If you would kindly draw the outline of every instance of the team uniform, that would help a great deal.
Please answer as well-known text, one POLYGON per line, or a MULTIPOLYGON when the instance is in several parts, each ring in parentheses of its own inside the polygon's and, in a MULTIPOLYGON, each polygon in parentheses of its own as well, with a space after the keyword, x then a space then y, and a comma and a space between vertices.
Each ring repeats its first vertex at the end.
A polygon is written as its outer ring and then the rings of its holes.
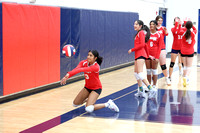
POLYGON ((196 41, 195 40, 195 36, 197 32, 196 28, 193 26, 191 32, 191 38, 187 40, 186 41, 185 34, 187 30, 186 28, 182 28, 181 31, 180 29, 178 34, 182 36, 182 39, 181 44, 182 42, 181 51, 181 56, 184 57, 193 57, 194 53, 194 46, 196 41))
POLYGON ((145 32, 143 30, 139 31, 139 33, 135 36, 134 45, 135 45, 134 48, 131 49, 131 52, 134 52, 135 50, 135 60, 140 59, 140 58, 144 59, 148 58, 146 46, 145 39, 145 32))
POLYGON ((92 90, 97 91, 97 93, 101 93, 102 87, 102 85, 99 78, 99 73, 100 67, 98 63, 96 62, 93 64, 89 66, 89 62, 86 60, 82 60, 78 65, 76 68, 69 72, 68 71, 69 77, 69 78, 78 73, 83 72, 84 72, 85 80, 85 87, 90 93, 91 91, 92 90))
POLYGON ((163 47, 163 41, 162 43, 163 39, 159 32, 158 31, 154 33, 151 33, 150 38, 147 44, 147 46, 148 54, 156 58, 157 59, 159 59, 161 50, 162 45, 163 47))
MULTIPOLYGON (((186 40, 186 39, 185 35, 187 30, 186 28, 182 28, 178 33, 182 36, 182 39, 181 44, 182 42, 181 51, 181 55, 182 57, 187 59, 187 57, 193 57, 194 55, 194 46, 196 41, 195 40, 195 36, 197 32, 196 28, 194 26, 190 29, 191 33, 190 31, 191 35, 190 33, 191 37, 190 38, 186 40)), ((184 66, 184 70, 186 71, 185 73, 187 74, 182 75, 184 76, 183 79, 183 85, 185 88, 188 83, 189 85, 189 79, 187 73, 187 72, 191 70, 191 66, 185 66, 185 63, 184 66)))
MULTIPOLYGON (((137 35, 135 36, 134 43, 135 47, 131 49, 131 52, 134 52, 135 50, 135 60, 140 59, 147 59, 149 56, 147 52, 147 46, 145 42, 145 38, 146 32, 144 30, 140 30, 142 31, 139 31, 137 35)), ((138 92, 134 95, 137 97, 145 97, 145 92, 142 86, 138 88, 138 92)), ((152 90, 152 86, 150 85, 146 87, 149 89, 149 99, 153 98, 155 95, 156 92, 153 88, 152 90)), ((134 73, 137 80, 144 80, 143 74, 142 72, 138 73, 134 72, 136 73, 134 73)))
POLYGON ((181 44, 182 36, 178 34, 178 31, 182 29, 181 25, 180 23, 178 27, 178 22, 176 22, 175 25, 176 26, 172 28, 171 31, 173 35, 174 38, 172 48, 171 53, 175 53, 176 54, 180 53, 181 49, 181 44))
POLYGON ((163 26, 159 26, 161 27, 157 27, 157 30, 161 35, 163 39, 163 43, 161 49, 162 50, 164 50, 166 47, 165 48, 164 37, 169 35, 164 33, 166 32, 165 31, 163 26))

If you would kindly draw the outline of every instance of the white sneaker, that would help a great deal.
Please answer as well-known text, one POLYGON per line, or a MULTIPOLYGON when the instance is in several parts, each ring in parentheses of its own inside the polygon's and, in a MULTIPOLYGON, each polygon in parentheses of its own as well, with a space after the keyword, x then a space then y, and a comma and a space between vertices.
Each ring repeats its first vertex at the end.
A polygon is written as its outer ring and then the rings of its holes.
POLYGON ((151 99, 155 97, 157 92, 157 89, 153 88, 149 91, 148 96, 148 98, 151 99))
POLYGON ((119 108, 117 106, 113 101, 114 100, 109 99, 107 103, 109 104, 108 107, 110 109, 116 112, 119 112, 119 108))
POLYGON ((166 81, 166 83, 169 87, 171 84, 171 82, 169 78, 167 77, 165 79, 166 81))
POLYGON ((138 88, 138 92, 134 95, 137 97, 139 97, 144 98, 146 95, 144 91, 142 93, 138 88))

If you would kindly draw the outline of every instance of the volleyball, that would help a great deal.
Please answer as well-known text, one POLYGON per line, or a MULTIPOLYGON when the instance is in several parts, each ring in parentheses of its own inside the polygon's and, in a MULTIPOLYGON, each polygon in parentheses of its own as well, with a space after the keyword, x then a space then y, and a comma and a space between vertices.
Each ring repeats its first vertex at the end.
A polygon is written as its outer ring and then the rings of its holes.
POLYGON ((73 45, 69 44, 68 44, 64 46, 62 50, 62 54, 66 56, 66 57, 70 57, 74 55, 75 55, 76 51, 73 45))

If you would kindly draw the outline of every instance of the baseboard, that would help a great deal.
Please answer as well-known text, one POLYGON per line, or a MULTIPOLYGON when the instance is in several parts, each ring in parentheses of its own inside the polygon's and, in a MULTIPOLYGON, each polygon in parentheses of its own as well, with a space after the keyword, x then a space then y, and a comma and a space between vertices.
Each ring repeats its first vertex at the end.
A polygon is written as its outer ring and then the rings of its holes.
MULTIPOLYGON (((0 104, 3 103, 18 99, 24 97, 32 95, 38 93, 52 89, 54 89, 61 86, 60 83, 60 81, 59 81, 57 82, 56 82, 49 84, 33 88, 22 91, 15 93, 4 96, 0 96, 0 104)), ((134 61, 130 62, 122 64, 107 68, 100 70, 100 74, 108 73, 109 72, 123 68, 133 65, 134 65, 134 61)), ((76 76, 71 78, 67 81, 67 84, 69 84, 77 81, 85 79, 83 75, 78 75, 80 76, 76 76)))

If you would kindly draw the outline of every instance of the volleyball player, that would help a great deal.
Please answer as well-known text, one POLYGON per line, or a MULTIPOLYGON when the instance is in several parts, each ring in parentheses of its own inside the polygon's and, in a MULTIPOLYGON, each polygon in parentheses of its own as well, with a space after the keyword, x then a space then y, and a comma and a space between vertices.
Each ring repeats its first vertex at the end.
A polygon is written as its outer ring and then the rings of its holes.
POLYGON ((184 68, 183 71, 183 86, 186 86, 189 82, 189 77, 192 65, 194 53, 194 46, 196 41, 195 40, 195 36, 197 32, 196 28, 194 27, 192 22, 191 21, 187 21, 185 25, 185 28, 182 28, 182 29, 178 31, 178 34, 182 36, 182 39, 181 44, 182 42, 181 50, 181 54, 183 61, 184 68))
POLYGON ((152 78, 151 73, 153 76, 153 88, 156 88, 156 85, 158 77, 158 73, 157 68, 159 60, 162 44, 163 39, 159 32, 157 30, 156 25, 157 27, 157 22, 156 20, 152 20, 151 22, 150 20, 150 38, 147 44, 147 49, 149 54, 149 58, 145 60, 147 72, 147 78, 150 84, 151 84, 151 80, 152 78))
POLYGON ((143 72, 143 68, 145 61, 146 58, 148 58, 147 52, 145 48, 146 48, 146 43, 149 39, 150 35, 150 32, 147 26, 144 26, 144 25, 143 21, 139 20, 136 20, 134 23, 134 28, 137 32, 134 39, 134 48, 133 48, 128 51, 129 55, 131 52, 135 52, 135 63, 134 74, 138 83, 139 89, 138 88, 138 93, 135 94, 135 96, 140 97, 145 97, 145 90, 143 89, 142 82, 146 85, 149 91, 149 98, 151 98, 155 96, 156 92, 145 78, 143 72), (145 28, 146 30, 143 29, 145 28), (145 35, 146 33, 146 37, 145 35))
POLYGON ((179 57, 179 71, 180 75, 182 73, 181 70, 181 59, 180 55, 181 47, 181 42, 182 36, 180 35, 178 35, 178 31, 180 28, 180 31, 182 27, 181 26, 181 21, 179 17, 175 17, 177 18, 174 18, 174 26, 171 30, 174 38, 171 52, 171 60, 169 70, 169 78, 171 82, 171 78, 173 71, 173 69, 177 56, 179 57))
POLYGON ((171 85, 170 78, 169 80, 167 71, 166 62, 166 52, 165 48, 164 37, 168 35, 168 31, 167 31, 166 27, 162 26, 163 21, 163 17, 161 16, 157 16, 156 18, 157 24, 158 22, 157 28, 158 32, 162 35, 163 39, 163 44, 161 48, 161 54, 160 52, 159 62, 163 73, 166 81, 167 85, 171 85))
POLYGON ((85 85, 84 87, 79 93, 76 97, 73 102, 73 106, 76 107, 83 104, 85 101, 86 103, 85 108, 86 112, 92 113, 95 110, 101 109, 102 108, 107 107, 116 112, 119 112, 119 109, 115 103, 110 99, 108 102, 100 104, 96 104, 95 105, 96 101, 101 93, 102 89, 102 85, 99 78, 100 65, 101 65, 103 58, 99 56, 99 55, 98 51, 94 50, 90 50, 88 53, 87 59, 80 62, 76 68, 71 71, 67 72, 67 74, 63 77, 61 81, 61 85, 67 84, 66 83, 67 79, 68 79, 74 75, 81 72, 84 72, 85 80, 85 85))

